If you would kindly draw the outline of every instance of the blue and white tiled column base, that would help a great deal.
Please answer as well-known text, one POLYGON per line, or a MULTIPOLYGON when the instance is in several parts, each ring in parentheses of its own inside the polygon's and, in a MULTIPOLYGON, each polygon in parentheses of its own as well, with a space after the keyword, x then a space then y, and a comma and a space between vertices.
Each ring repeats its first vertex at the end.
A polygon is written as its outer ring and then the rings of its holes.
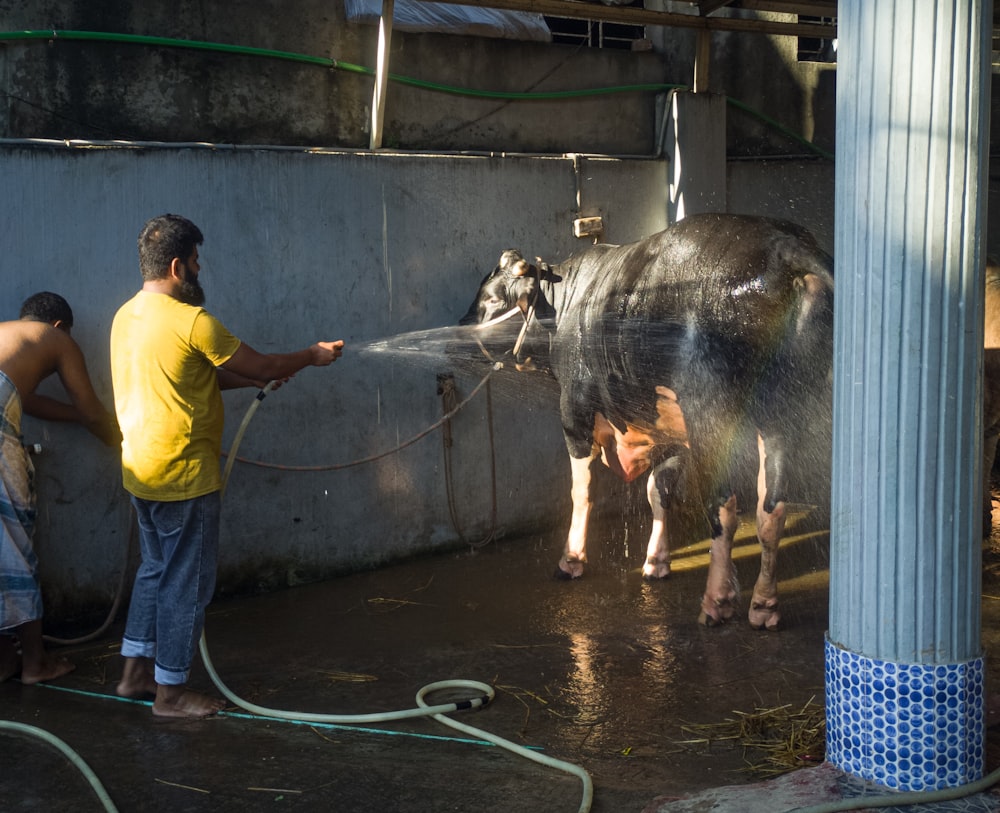
POLYGON ((844 772, 900 791, 919 791, 958 786, 982 779, 985 761, 984 658, 957 664, 903 664, 869 658, 840 648, 827 638, 825 648, 826 696, 826 760, 844 772))

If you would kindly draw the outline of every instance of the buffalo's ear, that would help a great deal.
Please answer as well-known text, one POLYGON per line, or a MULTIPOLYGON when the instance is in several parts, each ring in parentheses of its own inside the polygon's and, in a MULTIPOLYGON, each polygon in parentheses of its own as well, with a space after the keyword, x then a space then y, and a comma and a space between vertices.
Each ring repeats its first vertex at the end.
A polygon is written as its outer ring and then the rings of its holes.
POLYGON ((540 258, 536 256, 536 261, 538 272, 538 276, 540 280, 548 280, 557 283, 562 281, 562 277, 552 271, 551 266, 540 258))

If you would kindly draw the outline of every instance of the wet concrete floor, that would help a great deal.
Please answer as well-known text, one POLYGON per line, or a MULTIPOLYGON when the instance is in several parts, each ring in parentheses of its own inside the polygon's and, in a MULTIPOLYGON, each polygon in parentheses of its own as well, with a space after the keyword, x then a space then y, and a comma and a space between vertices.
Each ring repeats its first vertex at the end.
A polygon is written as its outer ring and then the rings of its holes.
MULTIPOLYGON (((813 511, 794 517, 780 559, 783 629, 777 633, 754 632, 742 617, 726 627, 707 629, 696 623, 707 566, 706 541, 674 551, 674 574, 663 583, 645 583, 640 574, 647 525, 617 515, 601 521, 602 541, 583 579, 569 583, 552 579, 563 532, 511 539, 262 596, 216 601, 210 608, 206 631, 208 651, 221 679, 242 699, 271 708, 344 715, 411 709, 422 686, 441 680, 464 679, 492 684, 497 699, 483 710, 450 714, 451 718, 587 771, 593 781, 593 813, 663 811, 670 802, 725 786, 747 786, 746 813, 784 809, 749 793, 777 769, 764 766, 782 747, 754 748, 733 739, 741 722, 758 714, 793 721, 823 705, 823 638, 827 623, 828 532, 813 511)), ((66 648, 78 670, 50 686, 23 686, 14 679, 0 685, 0 718, 39 727, 62 739, 91 767, 120 811, 345 811, 379 813, 437 811, 552 813, 579 810, 583 785, 578 776, 534 762, 429 718, 359 725, 290 722, 255 717, 234 706, 212 720, 163 722, 153 718, 148 705, 115 699, 113 689, 120 672, 120 620, 98 641, 66 648)), ((96 797, 68 760, 40 741, 0 731, 0 811, 101 810, 96 797)), ((1000 674, 1000 578, 987 555, 983 623, 991 676, 1000 674)), ((736 553, 744 606, 756 574, 757 549, 750 525, 742 524, 736 553)), ((780 757, 805 766, 820 765, 823 754, 801 731, 780 757)), ((216 692, 199 658, 192 687, 216 692)), ((988 771, 1000 766, 992 733, 988 771)), ((429 696, 429 702, 447 702, 445 692, 429 696)))

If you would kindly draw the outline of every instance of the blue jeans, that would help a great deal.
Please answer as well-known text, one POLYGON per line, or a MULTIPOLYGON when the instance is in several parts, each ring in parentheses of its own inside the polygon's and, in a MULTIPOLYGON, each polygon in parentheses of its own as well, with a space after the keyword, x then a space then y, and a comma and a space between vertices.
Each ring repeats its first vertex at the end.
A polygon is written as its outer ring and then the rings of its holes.
POLYGON ((203 629, 205 610, 213 595, 216 576, 221 500, 219 491, 201 497, 173 502, 151 501, 132 496, 139 529, 141 560, 135 579, 121 650, 123 656, 155 659, 155 679, 158 684, 179 685, 187 682, 193 657, 203 629))

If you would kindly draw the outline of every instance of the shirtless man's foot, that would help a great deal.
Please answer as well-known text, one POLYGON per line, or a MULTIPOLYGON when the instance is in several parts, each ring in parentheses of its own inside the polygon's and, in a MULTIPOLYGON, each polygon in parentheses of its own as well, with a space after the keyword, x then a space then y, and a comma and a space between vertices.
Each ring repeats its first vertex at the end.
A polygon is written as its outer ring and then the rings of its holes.
POLYGON ((25 658, 22 666, 20 680, 22 684, 31 685, 56 679, 72 672, 75 668, 75 664, 61 656, 57 656, 46 653, 39 662, 31 664, 25 658))
POLYGON ((201 718, 213 715, 222 710, 225 704, 223 700, 209 697, 200 693, 188 689, 183 685, 162 685, 158 686, 152 710, 155 716, 170 718, 201 718))
POLYGON ((12 638, 6 635, 0 635, 0 683, 1 683, 18 674, 21 670, 21 657, 17 650, 12 638))
POLYGON ((43 643, 41 618, 23 624, 14 630, 21 644, 21 684, 32 685, 62 677, 75 669, 75 665, 64 657, 54 655, 46 651, 43 643))

